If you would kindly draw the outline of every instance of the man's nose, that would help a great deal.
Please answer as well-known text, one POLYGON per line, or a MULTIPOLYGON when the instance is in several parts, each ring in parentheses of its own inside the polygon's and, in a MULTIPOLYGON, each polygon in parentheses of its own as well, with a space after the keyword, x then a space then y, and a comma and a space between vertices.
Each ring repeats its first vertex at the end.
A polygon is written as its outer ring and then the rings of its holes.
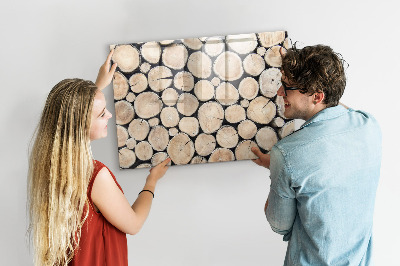
POLYGON ((277 93, 278 96, 286 96, 284 92, 284 90, 283 85, 281 85, 278 90, 277 93))

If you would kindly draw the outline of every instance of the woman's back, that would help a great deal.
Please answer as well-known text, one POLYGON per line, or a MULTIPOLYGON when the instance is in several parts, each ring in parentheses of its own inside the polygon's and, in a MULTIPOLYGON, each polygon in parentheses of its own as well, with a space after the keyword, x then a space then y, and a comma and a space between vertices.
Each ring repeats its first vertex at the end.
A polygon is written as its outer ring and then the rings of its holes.
MULTIPOLYGON (((97 212, 92 200, 91 195, 93 184, 98 173, 105 165, 100 162, 95 160, 93 174, 88 186, 88 193, 89 209, 88 216, 81 230, 81 237, 79 245, 72 260, 68 265, 91 265, 95 266, 99 265, 128 265, 127 252, 127 243, 126 234, 118 229, 106 220, 104 216, 99 212, 97 212)), ((122 190, 111 171, 107 168, 111 174, 120 190, 122 190)))

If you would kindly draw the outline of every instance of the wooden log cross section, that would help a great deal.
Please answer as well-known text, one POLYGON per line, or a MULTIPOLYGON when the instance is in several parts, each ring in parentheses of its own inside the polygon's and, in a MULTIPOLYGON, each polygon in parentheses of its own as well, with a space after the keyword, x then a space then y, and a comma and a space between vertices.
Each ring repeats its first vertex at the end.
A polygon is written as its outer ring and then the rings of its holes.
POLYGON ((170 156, 172 165, 196 164, 251 159, 257 158, 251 151, 251 147, 259 147, 263 152, 267 152, 282 138, 292 133, 296 127, 294 121, 284 118, 284 101, 277 93, 281 83, 281 75, 280 68, 282 61, 280 50, 290 48, 290 41, 285 31, 268 32, 171 40, 142 42, 109 46, 114 50, 112 61, 117 63, 118 67, 113 79, 113 83, 120 168, 141 168, 155 166, 170 156))

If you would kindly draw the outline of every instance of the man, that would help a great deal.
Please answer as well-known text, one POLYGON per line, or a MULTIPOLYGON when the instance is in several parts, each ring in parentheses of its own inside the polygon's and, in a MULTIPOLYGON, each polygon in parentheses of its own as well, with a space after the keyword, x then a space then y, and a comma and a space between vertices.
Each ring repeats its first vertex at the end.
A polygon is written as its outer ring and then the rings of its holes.
POLYGON ((343 94, 346 83, 343 61, 330 47, 318 45, 299 49, 293 47, 282 57, 282 85, 278 91, 278 95, 283 97, 285 105, 284 115, 291 119, 297 118, 306 120, 300 129, 279 141, 268 154, 261 153, 259 149, 253 147, 253 151, 259 158, 253 162, 270 169, 271 186, 265 209, 265 213, 273 231, 283 235, 283 241, 289 241, 284 265, 371 265, 373 211, 376 191, 379 177, 381 157, 381 133, 376 120, 368 113, 356 111, 339 104, 339 100, 343 94))

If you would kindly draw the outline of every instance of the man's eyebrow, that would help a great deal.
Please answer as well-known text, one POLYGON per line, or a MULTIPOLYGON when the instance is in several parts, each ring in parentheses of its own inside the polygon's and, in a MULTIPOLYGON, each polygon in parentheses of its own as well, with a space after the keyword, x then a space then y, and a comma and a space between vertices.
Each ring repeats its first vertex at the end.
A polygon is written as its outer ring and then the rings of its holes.
POLYGON ((289 83, 287 83, 282 80, 281 79, 281 83, 284 84, 285 87, 290 88, 297 88, 297 86, 289 85, 287 84, 289 83))

